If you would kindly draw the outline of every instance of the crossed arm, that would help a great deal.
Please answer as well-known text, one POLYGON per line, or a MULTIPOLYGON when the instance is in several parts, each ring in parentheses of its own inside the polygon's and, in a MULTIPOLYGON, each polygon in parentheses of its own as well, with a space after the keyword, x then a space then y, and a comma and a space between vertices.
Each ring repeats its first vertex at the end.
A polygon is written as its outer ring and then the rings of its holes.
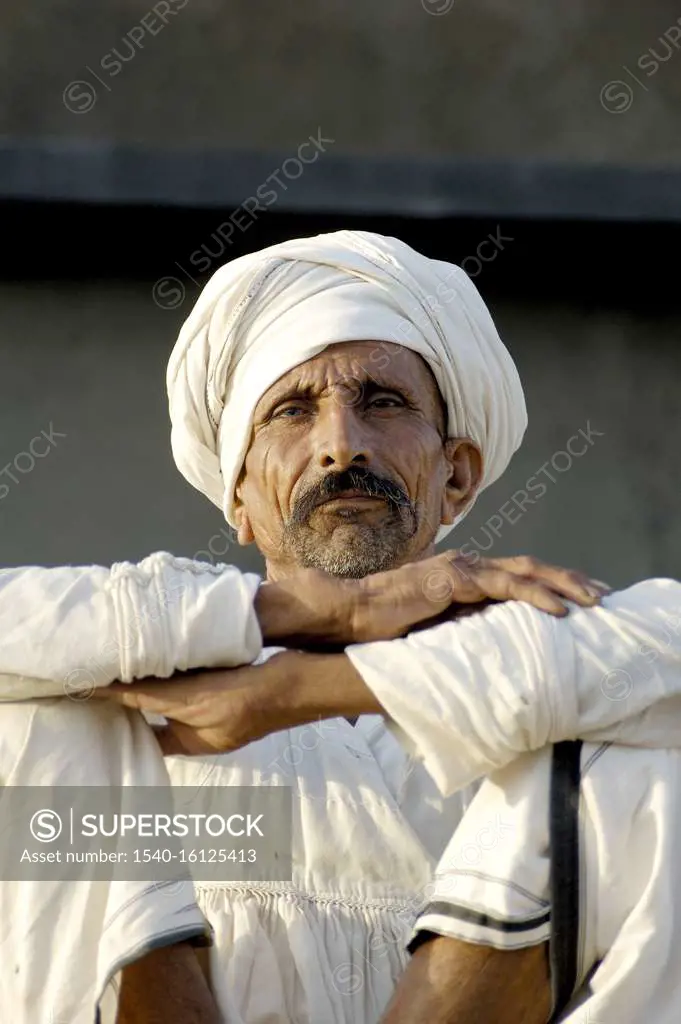
POLYGON ((124 682, 150 677, 167 678, 177 671, 237 666, 252 663, 264 646, 341 649, 347 644, 404 636, 414 626, 486 600, 524 600, 555 615, 566 615, 565 598, 587 606, 595 603, 601 591, 582 575, 523 558, 478 560, 472 565, 454 551, 359 580, 339 580, 314 570, 302 570, 293 578, 263 585, 259 577, 228 566, 212 566, 158 552, 138 563, 119 563, 110 569, 98 566, 45 568, 33 567, 0 570, 0 701, 82 694, 120 679, 124 682))
POLYGON ((518 601, 492 607, 485 612, 392 640, 349 645, 342 654, 285 650, 259 665, 248 665, 221 671, 180 674, 169 680, 146 680, 130 685, 118 683, 96 693, 98 697, 162 715, 171 721, 166 752, 197 754, 233 751, 272 732, 330 718, 382 713, 404 746, 424 764, 445 796, 511 763, 518 755, 570 738, 653 747, 681 747, 681 583, 654 579, 605 598, 599 608, 574 610, 568 618, 551 618, 518 601))

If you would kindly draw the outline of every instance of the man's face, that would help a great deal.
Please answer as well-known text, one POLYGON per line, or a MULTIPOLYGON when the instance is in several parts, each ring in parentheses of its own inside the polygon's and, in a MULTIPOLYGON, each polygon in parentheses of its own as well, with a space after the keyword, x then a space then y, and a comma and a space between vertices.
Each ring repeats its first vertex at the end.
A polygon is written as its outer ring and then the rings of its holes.
POLYGON ((458 509, 471 498, 480 477, 479 450, 467 440, 445 442, 445 413, 440 394, 429 367, 416 353, 395 344, 368 341, 336 344, 282 376, 259 401, 255 411, 252 437, 237 491, 240 541, 247 543, 254 540, 267 561, 271 579, 297 568, 318 568, 340 576, 358 578, 429 554, 440 522, 451 522, 458 509))

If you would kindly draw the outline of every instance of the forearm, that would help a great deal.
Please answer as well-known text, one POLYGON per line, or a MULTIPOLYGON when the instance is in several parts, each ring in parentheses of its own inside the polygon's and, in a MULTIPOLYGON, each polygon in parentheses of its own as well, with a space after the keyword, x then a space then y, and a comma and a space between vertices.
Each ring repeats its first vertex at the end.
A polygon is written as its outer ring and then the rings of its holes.
POLYGON ((681 747, 681 586, 673 581, 648 581, 604 599, 602 607, 572 610, 565 619, 555 619, 518 602, 499 605, 484 613, 392 641, 350 646, 346 652, 390 719, 403 743, 415 757, 421 758, 445 796, 510 763, 519 755, 565 739, 581 738, 658 747, 681 747))
POLYGON ((215 567, 159 552, 137 564, 121 562, 110 569, 101 566, 9 569, 0 572, 0 701, 64 695, 148 677, 165 678, 180 670, 234 667, 250 663, 260 652, 263 641, 270 646, 322 646, 328 650, 352 639, 353 587, 337 581, 326 589, 320 602, 314 589, 305 587, 305 573, 294 581, 262 584, 259 578, 230 566, 215 567))
POLYGON ((240 665, 252 661, 261 649, 261 637, 252 602, 260 579, 231 567, 219 568, 158 552, 138 564, 121 563, 109 569, 97 566, 11 569, 0 572, 0 700, 17 700, 64 694, 106 686, 115 680, 129 681, 150 676, 167 677, 177 670, 240 665))
POLYGON ((294 648, 322 645, 326 647, 349 640, 351 625, 345 614, 346 609, 338 602, 329 602, 328 615, 321 615, 321 609, 309 600, 303 581, 294 587, 287 583, 262 583, 254 596, 254 609, 262 635, 264 646, 279 646, 294 648))
POLYGON ((355 717, 362 714, 383 714, 384 709, 345 654, 328 654, 297 651, 286 651, 275 656, 266 663, 251 670, 257 676, 249 690, 250 719, 255 724, 259 736, 327 718, 342 717, 355 717))
POLYGON ((124 968, 122 974, 117 1024, 221 1024, 222 1019, 199 963, 195 950, 187 943, 157 949, 124 968))
POLYGON ((504 952, 448 938, 438 937, 420 946, 410 961, 381 1024, 422 1024, 425 1020, 431 1024, 547 1024, 551 1008, 551 993, 545 945, 504 952))

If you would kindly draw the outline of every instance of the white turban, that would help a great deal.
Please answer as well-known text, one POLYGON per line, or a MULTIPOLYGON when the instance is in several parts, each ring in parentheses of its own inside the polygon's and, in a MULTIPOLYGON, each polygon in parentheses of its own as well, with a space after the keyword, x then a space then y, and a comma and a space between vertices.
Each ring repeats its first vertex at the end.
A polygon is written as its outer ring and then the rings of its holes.
MULTIPOLYGON (((337 342, 371 341, 396 343, 418 353, 430 367, 446 404, 448 437, 471 437, 483 454, 482 491, 503 473, 522 439, 527 422, 523 392, 516 368, 477 289, 460 267, 424 257, 399 240, 361 231, 342 231, 284 242, 236 259, 220 268, 210 279, 183 326, 169 362, 167 380, 172 427, 171 442, 176 465, 189 482, 222 509, 227 521, 235 527, 234 492, 250 441, 255 407, 266 391, 285 373, 337 342)), ((443 525, 436 538, 440 541, 452 527, 443 525)))

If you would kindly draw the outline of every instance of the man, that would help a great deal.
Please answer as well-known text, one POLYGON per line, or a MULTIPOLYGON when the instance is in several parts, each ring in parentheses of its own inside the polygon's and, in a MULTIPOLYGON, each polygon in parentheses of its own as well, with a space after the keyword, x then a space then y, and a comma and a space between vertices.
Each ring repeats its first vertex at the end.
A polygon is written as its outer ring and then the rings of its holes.
MULTIPOLYGON (((619 706, 602 699, 598 678, 554 657, 558 640, 566 650, 598 648, 600 655, 629 659, 635 632, 654 638, 667 602, 679 594, 648 583, 632 616, 619 594, 609 598, 601 617, 573 636, 572 614, 556 636, 541 616, 514 605, 411 634, 392 650, 410 655, 411 675, 402 680, 388 642, 351 648, 347 654, 277 652, 261 665, 100 692, 172 718, 164 749, 199 755, 167 759, 173 782, 199 785, 284 784, 294 788, 294 876, 291 884, 204 885, 196 873, 197 898, 215 933, 210 977, 223 1017, 231 1021, 377 1021, 406 962, 400 939, 471 795, 463 787, 522 753, 581 732, 599 735, 679 691, 668 657, 660 657, 655 679, 619 706), (304 725, 331 716, 322 738, 304 725), (203 754, 245 748, 206 763, 203 754)), ((288 583, 294 614, 272 601, 289 624, 262 632, 294 647, 310 633, 290 620, 310 611, 296 574, 310 566, 350 578, 369 575, 371 600, 400 582, 381 572, 431 555, 435 540, 462 517, 478 493, 503 471, 524 430, 524 406, 516 372, 473 285, 459 269, 424 259, 395 241, 354 232, 292 242, 235 262, 214 275, 182 332, 169 371, 174 453, 183 473, 223 509, 244 544, 255 540, 267 561, 269 583, 259 589, 256 603, 288 583)), ((79 613, 107 643, 146 592, 170 593, 183 570, 201 587, 168 601, 156 629, 142 618, 129 643, 98 652, 81 630, 55 668, 24 642, 4 671, 58 681, 86 666, 94 685, 225 662, 218 590, 231 570, 215 567, 214 590, 200 582, 210 569, 156 557, 142 571, 128 566, 111 610, 103 596, 112 582, 104 570, 70 570, 78 579, 32 571, 31 594, 20 571, 10 579, 13 613, 37 632, 46 625, 26 613, 49 596, 61 615, 79 613), (92 588, 74 601, 74 584, 92 588)), ((231 569, 238 610, 231 664, 253 661, 243 585, 231 569)), ((446 609, 452 581, 441 562, 419 581, 426 593, 446 609)), ((669 742, 670 729, 655 717, 634 722, 642 742, 669 742)))

